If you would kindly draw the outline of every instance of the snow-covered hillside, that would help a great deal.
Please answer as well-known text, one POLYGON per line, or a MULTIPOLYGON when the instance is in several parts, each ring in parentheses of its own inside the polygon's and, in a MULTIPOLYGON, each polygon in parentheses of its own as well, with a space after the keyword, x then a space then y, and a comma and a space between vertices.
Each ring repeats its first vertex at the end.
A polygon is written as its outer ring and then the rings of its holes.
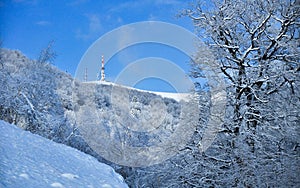
MULTIPOLYGON (((199 152, 199 145, 205 133, 211 105, 209 92, 201 91, 197 97, 199 101, 199 118, 191 117, 190 113, 192 109, 185 99, 190 97, 182 94, 159 93, 139 90, 111 83, 82 83, 75 80, 69 75, 46 63, 39 63, 25 57, 20 51, 0 49, 0 119, 53 141, 65 144, 95 157, 98 161, 108 164, 124 177, 127 184, 131 187, 277 187, 300 187, 299 175, 300 171, 299 100, 299 95, 287 96, 287 91, 283 90, 277 95, 272 96, 275 100, 263 104, 264 115, 259 126, 250 129, 245 122, 241 124, 234 124, 232 101, 228 100, 224 125, 220 128, 212 145, 204 152, 199 152), (188 131, 194 135, 188 135, 189 141, 182 147, 169 147, 165 150, 148 155, 144 158, 138 158, 143 162, 169 152, 177 151, 170 159, 145 167, 130 167, 107 161, 114 161, 112 156, 107 156, 104 160, 105 155, 114 153, 123 158, 116 161, 131 159, 135 163, 134 155, 130 151, 136 148, 146 152, 148 148, 164 144, 168 146, 174 146, 188 131), (87 123, 91 125, 89 133, 96 133, 84 136, 78 124, 86 125, 87 123), (90 147, 93 143, 86 144, 89 138, 101 147, 107 147, 101 150, 101 154, 90 147), (186 117, 199 120, 196 126, 191 126, 191 122, 186 117), (170 137, 178 127, 185 127, 178 132, 178 136, 170 137), (179 116, 181 110, 185 108, 185 117, 179 116), (149 119, 160 120, 149 123, 149 119), (165 112, 163 117, 160 112, 165 112)), ((42 150, 39 157, 43 159, 51 155, 51 162, 58 163, 48 169, 57 176, 46 179, 48 187, 55 186, 72 187, 67 185, 65 181, 79 181, 87 171, 82 166, 98 164, 92 158, 89 165, 78 162, 74 166, 69 164, 70 156, 65 157, 66 161, 62 162, 52 150, 49 146, 45 147, 35 144, 27 147, 29 152, 25 155, 16 151, 3 155, 7 151, 3 149, 23 145, 22 137, 28 137, 29 133, 14 128, 10 130, 3 130, 0 139, 5 144, 0 150, 1 157, 0 186, 6 187, 9 179, 13 184, 22 179, 22 185, 27 186, 26 182, 30 180, 37 181, 37 177, 43 179, 38 173, 41 165, 48 165, 29 155, 35 149, 42 150), (17 166, 15 172, 6 170, 18 160, 22 160, 23 164, 34 169, 29 172, 17 166), (20 142, 4 142, 4 139, 10 139, 11 132, 21 132, 14 137, 20 142), (26 161, 21 159, 23 155, 28 158, 26 161), (3 169, 1 164, 8 164, 3 169)), ((64 148, 64 153, 69 153, 70 148, 58 146, 64 148)), ((295 85, 295 93, 299 93, 299 87, 295 85)), ((30 145, 28 139, 25 144, 30 145)))
MULTIPOLYGON (((85 118, 90 121, 96 118, 100 118, 97 124, 104 128, 110 126, 115 129, 108 129, 103 133, 107 133, 110 137, 134 147, 150 147, 159 144, 163 144, 163 140, 168 139, 170 134, 174 133, 180 122, 187 125, 180 135, 185 134, 192 134, 194 130, 190 128, 193 124, 182 121, 183 117, 179 116, 182 108, 182 103, 186 103, 187 95, 181 94, 158 93, 140 90, 110 83, 82 83, 75 80, 69 75, 59 70, 55 67, 47 63, 39 63, 26 57, 19 51, 15 50, 1 49, 0 54, 1 59, 0 80, 0 119, 16 125, 21 128, 49 139, 53 141, 68 145, 93 156, 100 162, 104 162, 110 165, 125 178, 130 177, 129 181, 136 180, 140 181, 141 174, 136 173, 138 169, 131 170, 131 168, 112 163, 106 160, 114 161, 110 157, 106 157, 107 160, 93 150, 83 137, 78 127, 78 123, 81 121, 86 123, 85 118), (114 94, 120 94, 120 97, 127 93, 127 105, 114 101, 114 94), (137 122, 143 122, 142 130, 135 122, 136 126, 129 130, 120 122, 131 123, 132 121, 137 122), (161 121, 153 121, 150 123, 146 120, 155 116, 161 116, 160 111, 165 113, 161 121), (121 141, 119 135, 125 136, 121 141), (143 130, 155 131, 148 133, 143 130), (161 104, 162 108, 154 104, 161 104), (122 117, 119 113, 127 115, 122 117), (152 109, 157 109, 154 114, 152 109), (129 134, 123 134, 129 131, 129 134), (161 139, 156 136, 160 135, 161 139)), ((144 185, 161 185, 161 183, 152 178, 142 179, 144 185)), ((168 141, 174 145, 172 153, 178 153, 176 143, 182 141, 178 138, 168 141)), ((171 164, 161 165, 164 169, 163 172, 168 172, 171 164)), ((102 137, 98 134, 97 139, 105 144, 105 142, 101 141, 102 137)), ((208 111, 205 111, 203 114, 204 117, 208 111)), ((188 135, 185 139, 191 139, 188 135)))
POLYGON ((159 96, 163 98, 167 98, 176 100, 178 102, 182 101, 181 100, 185 101, 189 101, 191 99, 192 95, 192 93, 177 93, 163 92, 151 91, 138 89, 121 85, 112 82, 102 81, 88 81, 83 83, 90 84, 103 85, 107 85, 117 87, 125 88, 131 90, 133 90, 146 93, 151 93, 159 96))
POLYGON ((88 187, 117 188, 127 187, 121 176, 114 172, 112 168, 107 165, 100 163, 94 158, 77 150, 62 144, 58 144, 49 140, 26 131, 24 131, 14 125, 9 124, 3 121, 0 121, 0 149, 1 153, 0 160, 0 187, 27 187, 56 187, 60 188, 67 187, 88 187))

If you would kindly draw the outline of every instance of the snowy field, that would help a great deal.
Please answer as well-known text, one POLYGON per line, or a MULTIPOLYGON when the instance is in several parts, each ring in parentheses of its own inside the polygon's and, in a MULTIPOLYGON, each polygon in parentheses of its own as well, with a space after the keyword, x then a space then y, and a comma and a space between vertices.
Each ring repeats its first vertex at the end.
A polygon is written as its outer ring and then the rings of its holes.
POLYGON ((96 159, 77 150, 64 145, 55 143, 49 140, 22 130, 15 126, 0 120, 0 149, 1 153, 0 160, 0 187, 14 187, 18 188, 25 187, 56 187, 60 188, 67 187, 89 187, 116 188, 128 187, 124 182, 122 177, 118 174, 109 166, 98 162, 96 159))

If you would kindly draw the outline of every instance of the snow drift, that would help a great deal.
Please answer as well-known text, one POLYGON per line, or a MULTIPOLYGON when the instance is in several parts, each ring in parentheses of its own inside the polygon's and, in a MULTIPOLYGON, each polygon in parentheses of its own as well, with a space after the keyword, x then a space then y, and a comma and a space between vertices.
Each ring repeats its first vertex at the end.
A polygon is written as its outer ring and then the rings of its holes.
POLYGON ((0 161, 0 187, 57 187, 61 188, 66 187, 100 187, 105 188, 124 187, 128 187, 124 182, 122 177, 118 174, 109 166, 99 162, 94 158, 75 149, 64 145, 56 143, 44 138, 26 131, 24 131, 14 125, 9 124, 3 121, 0 121, 0 148, 1 152, 0 161))

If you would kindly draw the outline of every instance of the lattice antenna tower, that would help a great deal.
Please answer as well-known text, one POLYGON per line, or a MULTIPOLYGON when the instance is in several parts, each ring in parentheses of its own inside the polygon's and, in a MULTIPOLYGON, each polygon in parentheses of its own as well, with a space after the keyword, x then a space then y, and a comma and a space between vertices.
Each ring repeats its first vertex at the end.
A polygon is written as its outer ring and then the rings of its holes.
POLYGON ((87 72, 87 68, 85 68, 84 81, 87 82, 88 75, 87 72))
POLYGON ((105 81, 105 74, 104 61, 104 57, 102 54, 102 61, 101 74, 101 81, 105 81))

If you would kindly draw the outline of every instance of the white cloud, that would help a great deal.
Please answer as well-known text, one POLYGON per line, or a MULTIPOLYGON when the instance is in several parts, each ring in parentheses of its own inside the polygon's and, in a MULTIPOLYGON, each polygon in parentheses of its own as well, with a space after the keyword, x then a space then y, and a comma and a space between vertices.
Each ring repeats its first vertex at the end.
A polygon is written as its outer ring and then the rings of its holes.
POLYGON ((124 10, 128 9, 126 10, 136 9, 136 8, 144 6, 147 2, 148 1, 128 1, 117 5, 110 9, 110 11, 114 12, 118 12, 124 10))
POLYGON ((89 20, 89 28, 90 32, 97 32, 101 30, 101 26, 100 19, 97 15, 93 14, 89 15, 87 15, 87 16, 89 20))
POLYGON ((83 40, 87 40, 98 34, 101 30, 102 28, 100 19, 98 15, 94 14, 86 14, 86 16, 88 20, 88 29, 84 31, 82 29, 78 29, 76 32, 76 38, 83 39, 83 40))
POLYGON ((149 21, 152 21, 159 20, 158 17, 157 17, 152 14, 150 14, 148 18, 149 21))
POLYGON ((21 3, 25 1, 26 0, 13 0, 13 2, 17 3, 21 3))
POLYGON ((156 0, 154 1, 156 5, 179 5, 183 3, 177 0, 156 0))
POLYGON ((37 0, 13 0, 14 3, 22 3, 32 5, 36 5, 37 4, 37 0))
POLYGON ((120 17, 117 18, 117 23, 123 23, 123 19, 120 17))
POLYGON ((178 5, 183 4, 183 2, 176 0, 142 0, 144 1, 138 0, 134 0, 136 1, 128 1, 117 5, 113 7, 110 11, 115 12, 121 11, 124 10, 134 10, 134 9, 138 10, 142 10, 143 7, 151 5, 157 6, 161 6, 166 5, 174 6, 178 5))
POLYGON ((76 6, 84 4, 90 1, 88 0, 75 0, 67 4, 68 5, 72 6, 76 6))
POLYGON ((51 22, 43 20, 36 22, 37 25, 42 26, 47 26, 51 25, 51 22))

